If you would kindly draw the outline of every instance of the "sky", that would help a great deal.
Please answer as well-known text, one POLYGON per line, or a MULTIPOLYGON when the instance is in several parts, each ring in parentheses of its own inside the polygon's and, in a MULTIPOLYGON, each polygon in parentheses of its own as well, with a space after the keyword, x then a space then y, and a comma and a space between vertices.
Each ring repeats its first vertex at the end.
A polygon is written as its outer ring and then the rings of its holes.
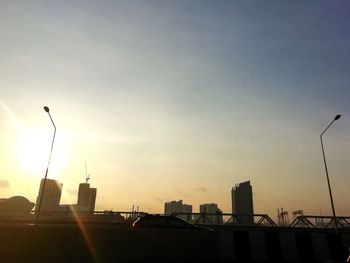
POLYGON ((349 216, 350 124, 350 1, 209 1, 205 0, 121 1, 31 1, 0 1, 0 197, 5 198, 20 194, 35 203, 41 179, 45 174, 54 128, 43 106, 48 106, 57 130, 48 177, 63 183, 61 204, 76 203, 78 184, 85 181, 85 161, 91 186, 97 188, 96 210, 130 211, 133 204, 144 212, 163 213, 165 201, 181 200, 192 205, 195 213, 203 203, 217 203, 224 212, 231 212, 231 188, 238 183, 250 180, 253 188, 254 211, 275 217, 278 207, 291 212, 301 209, 308 215, 331 215, 331 210, 319 136, 337 113, 343 116, 328 129, 323 138, 337 215, 349 216))

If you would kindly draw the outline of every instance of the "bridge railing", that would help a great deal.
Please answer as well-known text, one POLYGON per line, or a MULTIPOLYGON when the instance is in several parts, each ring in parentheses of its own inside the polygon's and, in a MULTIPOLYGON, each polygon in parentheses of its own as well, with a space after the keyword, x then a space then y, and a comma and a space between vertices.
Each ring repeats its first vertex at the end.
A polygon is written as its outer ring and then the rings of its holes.
MULTIPOLYGON (((247 215, 227 213, 217 212, 219 213, 172 213, 194 224, 209 225, 223 225, 246 226, 257 226, 280 227, 305 228, 334 228, 334 218, 330 216, 299 215, 289 225, 281 225, 277 224, 266 214, 259 214, 247 215)), ((116 223, 130 225, 136 220, 138 216, 147 213, 136 211, 100 211, 90 212, 74 211, 74 209, 66 209, 68 210, 50 211, 42 211, 40 218, 43 221, 66 221, 68 222, 78 220, 87 222, 108 223, 116 223)), ((0 214, 0 222, 30 222, 34 220, 35 216, 34 210, 30 213, 25 215, 16 215, 8 216, 8 214, 0 214)), ((350 217, 339 216, 335 218, 338 228, 345 228, 350 229, 350 217)))
POLYGON ((210 225, 237 225, 244 226, 257 225, 266 226, 277 227, 277 224, 266 214, 261 214, 245 215, 241 214, 223 213, 173 213, 173 214, 182 218, 190 222, 195 224, 210 225))
MULTIPOLYGON (((294 219, 290 225, 290 227, 294 227, 315 228, 333 228, 335 224, 334 219, 332 216, 320 216, 304 215, 300 215, 294 219)), ((340 216, 336 217, 336 223, 339 229, 340 228, 350 228, 350 217, 347 217, 340 216)))

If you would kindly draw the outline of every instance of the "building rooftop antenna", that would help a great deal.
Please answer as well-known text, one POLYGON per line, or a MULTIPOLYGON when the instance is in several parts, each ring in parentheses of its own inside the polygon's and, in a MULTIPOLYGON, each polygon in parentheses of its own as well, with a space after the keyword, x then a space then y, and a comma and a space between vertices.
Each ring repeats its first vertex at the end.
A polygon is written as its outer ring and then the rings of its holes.
POLYGON ((85 179, 87 184, 90 179, 90 176, 87 172, 87 166, 85 161, 85 174, 86 178, 85 179))

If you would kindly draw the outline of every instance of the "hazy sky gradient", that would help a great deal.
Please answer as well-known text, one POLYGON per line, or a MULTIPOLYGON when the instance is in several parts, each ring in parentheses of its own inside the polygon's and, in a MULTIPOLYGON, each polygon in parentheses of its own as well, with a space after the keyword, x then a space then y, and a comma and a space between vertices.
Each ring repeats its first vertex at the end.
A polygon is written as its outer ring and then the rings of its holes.
POLYGON ((289 211, 303 209, 307 214, 331 213, 320 145, 319 135, 337 113, 343 115, 325 135, 324 140, 337 213, 350 216, 348 191, 349 187, 350 151, 350 1, 339 1, 106 1, 7 1, 0 4, 0 197, 23 195, 35 202, 39 186, 40 178, 44 176, 53 129, 49 119, 42 107, 48 105, 57 126, 57 135, 49 177, 59 179, 63 184, 63 203, 75 202, 78 185, 85 178, 84 161, 88 166, 92 186, 98 187, 97 209, 130 210, 133 203, 145 211, 162 212, 165 201, 182 199, 197 211, 200 203, 215 202, 226 212, 231 212, 230 192, 232 185, 249 179, 253 185, 255 212, 274 214, 279 206, 289 211), (23 158, 39 164, 33 167, 23 165, 23 158), (23 145, 33 145, 24 154, 23 145), (61 162, 55 167, 55 158, 61 162))

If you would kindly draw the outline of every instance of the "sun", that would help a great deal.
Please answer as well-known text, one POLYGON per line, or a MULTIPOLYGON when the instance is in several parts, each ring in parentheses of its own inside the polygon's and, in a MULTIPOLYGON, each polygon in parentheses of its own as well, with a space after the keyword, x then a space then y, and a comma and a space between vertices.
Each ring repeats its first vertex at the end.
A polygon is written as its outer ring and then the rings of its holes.
MULTIPOLYGON (((17 151, 20 162, 23 169, 30 174, 35 175, 33 176, 43 177, 46 170, 48 164, 50 151, 53 135, 48 133, 47 130, 39 130, 27 130, 21 132, 21 137, 17 146, 17 151)), ((66 137, 61 133, 60 135, 56 134, 52 152, 50 164, 49 169, 49 176, 54 178, 58 178, 60 171, 64 168, 66 164, 67 144, 66 137)))

